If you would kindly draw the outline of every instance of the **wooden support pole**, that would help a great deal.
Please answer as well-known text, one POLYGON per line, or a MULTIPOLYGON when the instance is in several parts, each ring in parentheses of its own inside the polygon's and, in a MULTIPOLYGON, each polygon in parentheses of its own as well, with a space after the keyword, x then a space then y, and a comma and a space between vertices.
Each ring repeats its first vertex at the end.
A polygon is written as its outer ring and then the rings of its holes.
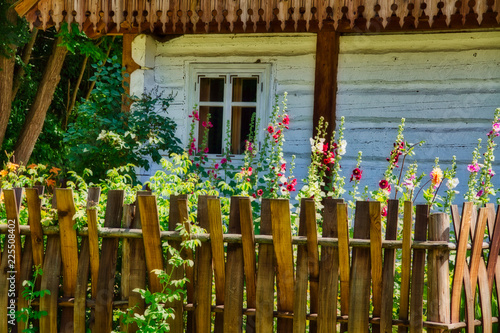
MULTIPOLYGON (((133 60, 132 55, 132 43, 134 39, 137 35, 135 34, 123 34, 123 39, 122 62, 122 66, 125 67, 125 73, 127 73, 126 77, 123 78, 123 86, 125 90, 126 94, 130 94, 130 76, 135 70, 141 67, 133 60)), ((124 106, 127 110, 129 108, 124 106)))
POLYGON ((330 133, 335 129, 336 110, 337 76, 339 49, 339 45, 340 33, 324 29, 317 33, 316 60, 315 78, 314 99, 313 124, 313 137, 315 134, 315 129, 318 124, 320 118, 323 117, 325 121, 329 123, 328 133, 330 133))
MULTIPOLYGON (((450 294, 449 271, 449 252, 435 249, 429 251, 428 260, 428 320, 446 324, 450 323, 450 294)), ((431 214, 429 222, 429 240, 434 241, 449 241, 449 222, 448 215, 444 213, 431 214)), ((444 332, 441 329, 430 329, 427 331, 433 333, 444 332)))

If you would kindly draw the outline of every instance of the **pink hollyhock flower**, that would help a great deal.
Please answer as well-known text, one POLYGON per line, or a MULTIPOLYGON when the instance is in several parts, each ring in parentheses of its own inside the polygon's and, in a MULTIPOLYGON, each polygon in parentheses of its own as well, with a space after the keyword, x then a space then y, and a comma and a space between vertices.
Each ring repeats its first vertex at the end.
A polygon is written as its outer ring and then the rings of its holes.
POLYGON ((198 121, 199 121, 199 114, 197 110, 194 110, 193 113, 194 118, 198 121))
POLYGON ((496 174, 495 173, 491 168, 489 169, 488 170, 488 174, 491 178, 492 177, 496 174))
POLYGON ((262 189, 258 189, 257 191, 257 195, 260 196, 264 195, 263 194, 263 190, 262 189))
POLYGON ((272 134, 274 131, 274 127, 271 125, 269 125, 267 129, 268 133, 272 134))
POLYGON ((256 194, 254 193, 252 193, 252 197, 255 198, 256 198, 256 194))
POLYGON ((220 168, 219 167, 219 165, 217 162, 214 167, 216 169, 220 168))
POLYGON ((481 197, 483 195, 484 191, 483 190, 479 190, 477 193, 476 197, 481 197))
POLYGON ((207 147, 205 147, 203 151, 205 152, 203 153, 208 153, 209 152, 209 148, 207 147))
POLYGON ((493 128, 494 132, 500 132, 500 123, 495 123, 494 125, 493 123, 493 128))
POLYGON ((468 165, 467 170, 470 172, 478 172, 480 169, 480 167, 478 163, 476 161, 476 163, 468 165))
POLYGON ((286 171, 286 163, 282 163, 284 164, 281 164, 281 171, 286 171))
POLYGON ((287 190, 290 192, 295 191, 295 186, 292 184, 288 184, 287 186, 287 190))
POLYGON ((389 186, 389 182, 386 180, 384 179, 379 182, 379 187, 382 189, 387 189, 389 186))
POLYGON ((227 159, 226 158, 222 158, 220 163, 222 164, 220 165, 227 163, 227 159))

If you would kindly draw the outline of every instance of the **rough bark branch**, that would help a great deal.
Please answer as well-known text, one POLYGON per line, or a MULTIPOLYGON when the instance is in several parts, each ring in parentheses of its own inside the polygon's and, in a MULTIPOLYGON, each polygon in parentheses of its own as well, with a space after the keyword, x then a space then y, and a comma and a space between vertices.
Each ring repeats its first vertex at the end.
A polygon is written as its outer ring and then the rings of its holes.
POLYGON ((46 66, 34 100, 31 106, 21 131, 21 133, 16 144, 15 152, 16 162, 26 164, 31 155, 36 142, 42 130, 47 111, 52 101, 55 90, 60 78, 60 74, 67 51, 67 47, 58 45, 62 42, 61 36, 55 40, 52 53, 46 66))
POLYGON ((24 65, 21 65, 18 69, 13 81, 12 94, 11 98, 13 102, 21 85, 21 82, 25 74, 25 70, 24 68, 28 65, 37 36, 38 31, 35 27, 31 33, 29 42, 25 46, 23 50, 22 57, 22 61, 24 65))

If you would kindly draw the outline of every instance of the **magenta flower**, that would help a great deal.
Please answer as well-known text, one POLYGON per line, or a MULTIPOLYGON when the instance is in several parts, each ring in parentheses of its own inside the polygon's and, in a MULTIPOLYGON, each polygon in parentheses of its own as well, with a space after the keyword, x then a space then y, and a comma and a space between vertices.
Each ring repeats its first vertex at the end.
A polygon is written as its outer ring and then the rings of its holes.
POLYGON ((483 195, 484 191, 483 190, 479 190, 477 193, 476 197, 481 197, 483 195))
POLYGON ((274 131, 274 127, 271 125, 269 125, 267 129, 268 133, 272 134, 274 131))
POLYGON ((381 216, 386 217, 387 215, 387 208, 385 205, 382 209, 381 214, 381 216))
POLYGON ((217 162, 214 167, 216 169, 220 168, 219 167, 219 165, 217 162))
POLYGON ((390 186, 388 181, 384 179, 379 182, 379 187, 382 189, 386 189, 390 186))
POLYGON ((352 174, 350 180, 351 181, 353 181, 353 179, 357 179, 355 180, 358 181, 362 179, 362 170, 358 169, 360 168, 355 168, 352 172, 352 174))
POLYGON ((493 123, 493 128, 494 132, 500 132, 500 123, 495 123, 494 125, 493 123))
POLYGON ((478 172, 480 170, 480 166, 476 161, 476 163, 468 165, 467 170, 472 173, 473 172, 478 172))
POLYGON ((220 165, 227 163, 227 159, 226 158, 222 158, 220 163, 222 164, 220 165))
POLYGON ((286 113, 283 118, 283 124, 285 125, 289 125, 290 122, 289 117, 286 113))
POLYGON ((263 194, 263 190, 262 189, 258 189, 257 191, 257 195, 260 196, 264 195, 263 194))
POLYGON ((203 153, 208 153, 209 152, 209 148, 207 147, 205 147, 203 151, 205 152, 203 153))

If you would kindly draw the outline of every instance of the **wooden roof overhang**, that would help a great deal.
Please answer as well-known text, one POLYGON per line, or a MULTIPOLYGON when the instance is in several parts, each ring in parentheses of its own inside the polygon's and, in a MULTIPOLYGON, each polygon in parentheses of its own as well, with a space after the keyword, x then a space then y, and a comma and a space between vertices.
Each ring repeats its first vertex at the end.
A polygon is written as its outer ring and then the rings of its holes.
POLYGON ((500 28, 498 17, 500 0, 409 0, 238 0, 65 0, 19 0, 14 7, 20 16, 25 16, 32 28, 46 29, 52 26, 59 28, 63 22, 75 23, 90 36, 105 34, 127 34, 150 33, 157 35, 204 33, 238 33, 315 32, 326 29, 346 33, 370 33, 483 29, 500 28))

